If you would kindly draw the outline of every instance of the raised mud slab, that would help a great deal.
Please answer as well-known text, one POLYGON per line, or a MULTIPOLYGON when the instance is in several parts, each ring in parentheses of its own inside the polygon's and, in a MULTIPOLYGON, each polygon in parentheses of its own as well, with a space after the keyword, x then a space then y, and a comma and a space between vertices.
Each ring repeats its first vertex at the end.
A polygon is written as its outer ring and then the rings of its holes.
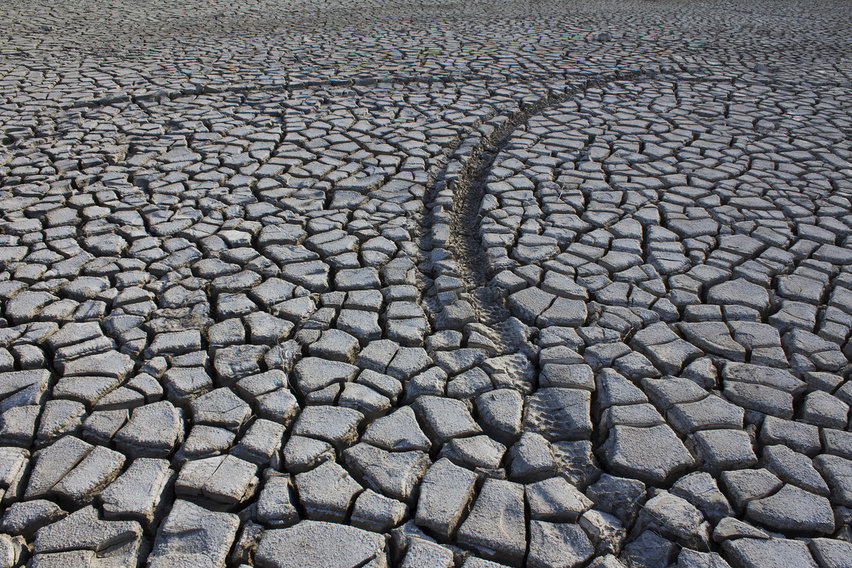
POLYGON ((852 13, 845 2, 507 1, 62 2, 10 1, 0 8, 0 280, 0 566, 62 567, 583 568, 849 567, 852 531, 852 366, 852 13))

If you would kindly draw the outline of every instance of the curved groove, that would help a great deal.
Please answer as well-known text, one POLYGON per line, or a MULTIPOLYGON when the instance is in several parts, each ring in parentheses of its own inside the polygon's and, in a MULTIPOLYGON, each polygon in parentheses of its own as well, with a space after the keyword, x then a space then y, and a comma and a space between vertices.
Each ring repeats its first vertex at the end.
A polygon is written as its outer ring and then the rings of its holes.
MULTIPOLYGON (((466 155, 452 158, 436 180, 426 197, 427 209, 421 220, 421 234, 432 238, 424 250, 432 250, 436 241, 442 240, 437 234, 438 230, 450 229, 446 244, 455 262, 457 276, 463 282, 466 299, 471 302, 477 321, 497 331, 504 349, 511 343, 500 328, 511 316, 505 305, 500 291, 489 285, 488 265, 479 235, 480 209, 488 176, 499 153, 505 148, 514 132, 532 118, 555 106, 566 102, 589 89, 620 81, 637 81, 672 75, 651 71, 631 71, 597 75, 559 93, 550 92, 544 97, 508 116, 496 117, 471 137, 475 144, 466 155), (452 204, 446 211, 442 205, 450 198, 452 204)), ((433 296, 423 298, 435 313, 445 306, 433 296)))

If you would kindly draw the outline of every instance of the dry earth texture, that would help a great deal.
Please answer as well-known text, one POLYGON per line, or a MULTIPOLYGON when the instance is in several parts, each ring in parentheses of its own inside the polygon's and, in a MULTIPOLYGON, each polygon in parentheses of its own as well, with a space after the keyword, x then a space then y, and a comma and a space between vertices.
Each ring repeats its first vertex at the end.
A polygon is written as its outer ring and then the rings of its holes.
POLYGON ((852 331, 852 9, 848 1, 324 1, 6 0, 0 3, 0 376, 0 566, 67 567, 452 568, 839 568, 852 566, 852 433, 850 429, 852 331))

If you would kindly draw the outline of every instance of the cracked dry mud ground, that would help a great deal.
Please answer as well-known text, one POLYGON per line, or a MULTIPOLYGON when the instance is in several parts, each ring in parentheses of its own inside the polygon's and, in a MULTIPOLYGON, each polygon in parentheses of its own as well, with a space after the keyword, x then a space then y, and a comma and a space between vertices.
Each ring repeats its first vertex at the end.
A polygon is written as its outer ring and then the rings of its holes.
POLYGON ((9 0, 0 8, 0 301, 0 567, 148 567, 663 568, 849 567, 852 563, 852 433, 850 427, 852 336, 852 15, 846 2, 491 1, 63 2, 9 0))

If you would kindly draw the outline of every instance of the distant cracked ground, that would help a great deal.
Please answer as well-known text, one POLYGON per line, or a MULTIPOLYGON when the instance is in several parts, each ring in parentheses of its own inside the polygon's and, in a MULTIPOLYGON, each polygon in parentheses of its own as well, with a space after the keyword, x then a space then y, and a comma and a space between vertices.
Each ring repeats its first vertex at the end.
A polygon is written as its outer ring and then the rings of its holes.
POLYGON ((422 2, 418 1, 62 2, 8 0, 0 5, 0 405, 0 566, 74 567, 457 568, 852 567, 852 341, 852 15, 846 2, 422 2))

